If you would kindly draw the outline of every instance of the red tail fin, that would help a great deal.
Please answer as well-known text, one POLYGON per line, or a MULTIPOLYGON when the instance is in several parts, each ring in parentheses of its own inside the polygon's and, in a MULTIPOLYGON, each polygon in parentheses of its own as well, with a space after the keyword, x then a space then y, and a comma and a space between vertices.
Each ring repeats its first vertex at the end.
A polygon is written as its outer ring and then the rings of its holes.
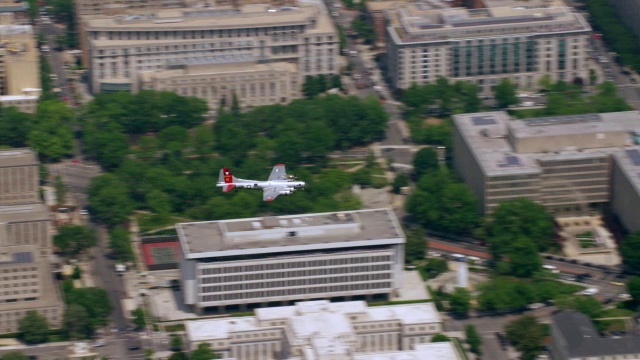
POLYGON ((223 178, 225 183, 232 183, 233 181, 233 176, 230 169, 228 168, 223 168, 223 178))

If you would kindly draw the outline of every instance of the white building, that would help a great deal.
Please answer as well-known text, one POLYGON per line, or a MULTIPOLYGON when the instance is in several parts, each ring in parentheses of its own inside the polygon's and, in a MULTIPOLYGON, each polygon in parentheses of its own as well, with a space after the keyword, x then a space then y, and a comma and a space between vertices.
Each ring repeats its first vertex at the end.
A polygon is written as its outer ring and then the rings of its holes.
POLYGON ((587 47, 591 28, 584 18, 567 7, 540 7, 521 1, 514 5, 506 6, 500 2, 493 2, 485 8, 475 9, 456 8, 452 9, 433 9, 421 3, 402 4, 398 9, 389 12, 389 25, 387 29, 387 47, 389 75, 392 87, 404 90, 414 83, 421 84, 434 82, 440 77, 475 82, 484 93, 490 92, 501 79, 509 79, 521 88, 534 88, 542 76, 549 75, 554 80, 574 81, 577 77, 584 81, 588 79, 587 47))
POLYGON ((223 312, 228 305, 266 304, 270 302, 282 302, 339 297, 386 298, 400 288, 404 258, 404 234, 392 210, 388 209, 372 209, 346 212, 311 214, 176 224, 183 256, 181 272, 185 303, 200 311, 214 306, 223 312))
POLYGON ((94 92, 127 90, 136 91, 140 89, 140 75, 145 72, 164 72, 159 78, 170 78, 171 83, 165 87, 185 87, 189 83, 198 96, 218 105, 223 98, 230 100, 233 94, 237 94, 242 105, 241 88, 246 81, 254 82, 253 73, 263 71, 263 64, 282 62, 295 65, 297 89, 289 89, 290 82, 283 86, 276 78, 263 75, 260 82, 268 89, 273 82, 282 93, 277 99, 289 101, 300 96, 299 88, 305 75, 338 74, 339 35, 328 14, 312 3, 301 3, 296 6, 271 6, 267 4, 237 6, 193 7, 156 10, 141 9, 135 13, 115 16, 95 15, 82 16, 79 24, 80 38, 83 54, 83 64, 90 69, 91 87, 94 92), (218 73, 226 67, 216 65, 251 62, 256 69, 248 69, 244 63, 242 71, 248 73, 240 77, 235 69, 226 69, 231 75, 229 79, 217 78, 205 85, 199 81, 179 72, 165 72, 174 69, 181 69, 193 64, 211 64, 208 73, 218 73))
POLYGON ((292 360, 419 360, 460 360, 460 355, 451 343, 424 344, 430 342, 433 335, 442 332, 442 320, 433 303, 370 307, 363 301, 354 301, 337 303, 321 300, 297 303, 293 306, 255 309, 255 316, 187 321, 185 325, 189 349, 196 349, 199 343, 208 342, 212 349, 224 356, 245 360, 287 359, 292 360))

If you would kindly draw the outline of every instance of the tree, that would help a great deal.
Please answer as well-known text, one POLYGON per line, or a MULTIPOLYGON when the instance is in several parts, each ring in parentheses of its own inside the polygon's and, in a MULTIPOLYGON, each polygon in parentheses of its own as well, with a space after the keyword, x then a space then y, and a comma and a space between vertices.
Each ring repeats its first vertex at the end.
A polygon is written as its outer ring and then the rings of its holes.
POLYGON ((482 347, 482 338, 474 325, 470 324, 465 327, 465 331, 466 341, 470 348, 471 352, 479 356, 483 355, 482 354, 481 345, 482 347))
POLYGON ((494 96, 496 104, 499 108, 508 108, 509 106, 518 104, 518 99, 516 95, 516 85, 512 83, 509 79, 504 78, 500 82, 494 89, 494 96))
POLYGON ((623 259, 623 263, 631 269, 636 271, 640 270, 640 231, 629 234, 623 241, 620 246, 620 252, 623 259))
POLYGON ((68 338, 73 340, 89 338, 93 332, 93 327, 91 324, 87 310, 81 305, 77 304, 70 304, 65 310, 63 321, 63 328, 68 338))
POLYGON ((638 276, 632 276, 628 281, 626 287, 627 285, 627 290, 628 292, 634 300, 636 302, 640 302, 640 277, 638 276))
POLYGON ((560 296, 555 299, 555 303, 557 308, 563 310, 575 310, 587 316, 592 319, 597 318, 604 308, 603 304, 594 298, 589 296, 585 296, 563 295, 565 296, 560 296))
POLYGON ((56 175, 54 182, 54 186, 57 204, 61 205, 65 204, 67 192, 68 192, 65 184, 64 184, 60 175, 56 175))
POLYGON ((189 360, 201 360, 220 359, 220 356, 212 351, 209 343, 201 343, 197 345, 197 349, 191 352, 189 356, 189 360))
POLYGON ((426 245, 427 241, 423 229, 419 227, 411 230, 407 233, 407 241, 405 245, 405 263, 410 264, 415 261, 424 259, 425 255, 426 245))
POLYGON ((519 277, 530 277, 542 269, 542 262, 536 246, 532 240, 524 237, 519 237, 513 241, 508 252, 509 263, 510 267, 510 274, 519 277))
POLYGON ((89 200, 95 216, 108 226, 113 227, 124 222, 133 211, 134 205, 129 195, 125 184, 113 174, 104 174, 92 179, 91 184, 88 190, 89 200))
POLYGON ((105 325, 107 318, 112 311, 112 307, 109 301, 108 295, 104 289, 92 287, 86 288, 73 288, 71 285, 71 288, 66 289, 64 293, 66 302, 69 305, 76 304, 83 307, 86 311, 88 315, 88 320, 93 329, 97 326, 105 325))
POLYGON ((54 245, 60 249, 64 254, 73 256, 78 254, 85 250, 95 246, 97 242, 95 234, 91 228, 85 226, 71 225, 65 225, 60 228, 58 234, 55 235, 53 239, 54 245))
POLYGON ((440 333, 439 333, 437 334, 436 334, 431 338, 431 342, 435 343, 436 342, 446 342, 450 341, 450 338, 444 334, 440 333))
POLYGON ((432 147, 424 147, 417 152, 414 157, 413 164, 415 173, 417 178, 419 178, 426 173, 432 171, 439 171, 439 165, 437 153, 432 147))
POLYGON ((46 100, 39 103, 34 125, 28 136, 28 143, 40 156, 45 161, 56 161, 73 152, 73 132, 71 126, 75 116, 73 112, 64 102, 57 100, 46 100))
POLYGON ((395 194, 400 194, 403 188, 409 186, 409 180, 408 176, 404 173, 399 173, 394 179, 392 186, 392 192, 395 194))
POLYGON ((115 258, 120 261, 125 262, 133 260, 133 251, 131 247, 131 243, 129 231, 124 228, 120 227, 116 227, 109 232, 109 246, 115 258))
POLYGON ((471 294, 466 288, 456 287, 450 298, 450 309, 452 313, 458 316, 466 316, 471 308, 471 294))
POLYGON ((35 120, 34 115, 21 112, 16 107, 10 107, 6 108, 2 107, 0 111, 0 144, 7 145, 13 147, 24 147, 27 145, 28 135, 32 128, 35 120))
POLYGON ((23 318, 19 320, 19 338, 28 345, 42 343, 46 341, 49 330, 49 325, 45 317, 33 310, 29 310, 23 318))
POLYGON ((145 328, 146 324, 144 309, 140 308, 138 308, 133 311, 133 314, 134 318, 133 322, 136 327, 137 330, 141 330, 145 328))
POLYGON ((522 198, 511 200, 501 203, 490 216, 485 224, 485 230, 486 236, 496 263, 502 260, 502 257, 509 253, 514 239, 522 238, 531 240, 536 246, 538 251, 545 251, 555 245, 554 238, 554 220, 544 207, 528 199, 522 198))
POLYGON ((170 350, 173 351, 181 351, 184 345, 182 336, 176 334, 172 334, 170 340, 170 350))
POLYGON ((0 360, 29 360, 29 357, 21 352, 17 351, 14 351, 6 353, 0 357, 0 360))
POLYGON ((596 72, 594 69, 590 69, 589 72, 589 84, 593 86, 594 85, 596 85, 598 77, 596 72))
POLYGON ((531 315, 525 315, 508 323, 505 328, 507 337, 512 344, 514 344, 516 349, 521 352, 521 360, 534 360, 543 348, 543 340, 546 335, 544 327, 537 319, 537 318, 531 315))
POLYGON ((169 360, 186 360, 186 357, 184 353, 180 352, 174 352, 169 358, 169 360))

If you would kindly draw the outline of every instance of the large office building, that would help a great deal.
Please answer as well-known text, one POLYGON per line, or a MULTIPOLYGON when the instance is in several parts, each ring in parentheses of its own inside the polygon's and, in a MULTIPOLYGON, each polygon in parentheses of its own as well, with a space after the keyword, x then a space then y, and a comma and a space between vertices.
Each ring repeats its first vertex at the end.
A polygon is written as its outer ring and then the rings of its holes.
POLYGON ((39 196, 39 163, 35 153, 30 149, 23 149, 0 150, 0 333, 13 333, 18 331, 18 322, 30 310, 36 310, 47 319, 50 326, 57 328, 62 323, 63 305, 60 292, 54 281, 50 266, 50 256, 52 252, 50 218, 47 208, 42 203, 39 196))
MULTIPOLYGON (((630 150, 638 140, 637 132, 640 127, 640 113, 636 111, 625 112, 549 117, 519 120, 511 119, 506 112, 492 112, 454 115, 454 167, 478 198, 485 213, 490 213, 502 202, 512 199, 526 197, 546 206, 552 213, 583 213, 619 197, 638 197, 637 193, 627 192, 621 187, 612 186, 612 157, 619 157, 618 168, 614 181, 628 181, 633 185, 624 189, 638 189, 638 177, 630 166, 635 166, 632 159, 626 160, 636 152, 630 150)), ((638 204, 625 204, 621 199, 615 207, 622 218, 637 218, 638 204)))
POLYGON ((440 77, 477 83, 483 93, 488 93, 503 79, 508 79, 522 88, 535 88, 542 76, 549 75, 554 80, 571 81, 588 78, 587 47, 591 28, 583 16, 564 6, 539 6, 539 1, 524 2, 506 1, 489 1, 486 8, 471 9, 459 8, 434 8, 421 3, 402 4, 399 8, 388 12, 387 47, 389 78, 391 86, 396 89, 404 89, 414 84, 432 83, 440 77))
POLYGON ((176 224, 182 252, 181 275, 185 303, 194 307, 194 311, 201 312, 209 307, 222 312, 229 305, 265 305, 302 300, 334 298, 387 298, 400 288, 404 261, 404 249, 405 237, 396 217, 390 208, 354 211, 187 223, 176 224))
MULTIPOLYGON (((613 157, 611 185, 612 189, 611 206, 612 210, 618 215, 618 218, 627 230, 632 231, 640 231, 640 146, 634 146, 615 153, 613 157)), ((636 135, 640 141, 640 130, 636 135)))
POLYGON ((364 301, 354 301, 335 303, 322 300, 318 301, 299 302, 292 306, 255 309, 255 316, 187 321, 185 325, 189 349, 195 349, 200 343, 208 343, 214 351, 224 356, 245 360, 269 360, 273 359, 302 360, 374 360, 378 359, 431 360, 458 360, 464 358, 451 343, 429 344, 433 335, 443 331, 443 322, 433 303, 368 307, 364 301))
POLYGON ((143 88, 157 88, 178 89, 182 92, 200 97, 217 106, 226 100, 228 105, 234 93, 238 97, 242 106, 249 104, 262 104, 267 98, 278 103, 287 102, 300 97, 300 88, 306 75, 338 74, 339 39, 337 30, 326 12, 319 5, 304 2, 294 6, 276 6, 261 4, 237 6, 192 7, 156 10, 145 10, 118 16, 88 15, 81 18, 79 25, 84 65, 90 69, 90 84, 93 92, 112 91, 137 91, 143 88), (277 96, 259 94, 275 91, 277 96))
POLYGON ((32 113, 36 111, 38 99, 41 94, 41 86, 39 53, 32 27, 28 25, 0 25, 0 102, 4 107, 13 106, 24 112, 32 113))

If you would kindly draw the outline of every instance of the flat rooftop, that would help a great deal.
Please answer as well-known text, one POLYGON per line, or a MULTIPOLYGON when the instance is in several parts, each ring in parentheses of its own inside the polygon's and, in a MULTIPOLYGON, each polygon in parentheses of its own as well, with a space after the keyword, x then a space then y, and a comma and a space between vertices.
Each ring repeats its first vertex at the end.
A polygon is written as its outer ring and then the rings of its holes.
POLYGON ((512 120, 510 123, 511 134, 516 138, 528 138, 554 136, 586 134, 602 134, 614 132, 627 132, 635 130, 640 130, 640 112, 636 111, 578 115, 544 117, 519 120, 512 120))
POLYGON ((416 344, 413 350, 408 350, 392 352, 365 354, 358 354, 353 356, 352 360, 460 360, 462 359, 458 354, 453 343, 451 342, 440 342, 436 343, 416 344))
POLYGON ((292 331, 293 339, 305 341, 317 335, 320 338, 339 338, 354 333, 352 325, 365 322, 396 321, 403 325, 408 325, 422 323, 438 323, 443 321, 433 303, 425 303, 406 305, 394 305, 377 307, 368 307, 364 301, 355 301, 339 303, 332 303, 326 300, 299 302, 292 306, 268 308, 259 308, 254 311, 256 316, 248 317, 212 319, 189 321, 185 321, 186 329, 190 341, 207 341, 211 339, 225 339, 235 332, 268 330, 274 328, 281 329, 282 327, 264 326, 260 324, 270 324, 270 320, 277 320, 286 322, 292 331), (358 313, 358 320, 350 320, 350 315, 358 313))
POLYGON ((386 209, 378 209, 268 217, 184 223, 175 224, 185 259, 190 259, 300 251, 382 245, 401 244, 405 242, 404 234, 393 211, 386 209))
POLYGON ((0 167, 12 167, 19 166, 38 165, 39 162, 34 151, 28 148, 16 148, 10 149, 0 150, 0 167))
POLYGON ((517 174, 540 174, 541 170, 535 160, 528 156, 516 153, 508 141, 507 137, 511 120, 505 111, 463 114, 454 115, 454 123, 476 160, 485 175, 490 176, 517 174))
POLYGON ((182 8, 178 9, 167 9, 156 11, 141 11, 136 15, 124 15, 109 17, 100 16, 86 17, 89 31, 94 30, 108 29, 113 30, 120 29, 125 30, 133 28, 137 29, 142 28, 155 29, 162 31, 169 29, 192 28, 212 29, 221 28, 249 28, 269 25, 278 26, 310 23, 310 18, 319 14, 319 10, 314 5, 308 4, 301 4, 297 7, 283 6, 277 7, 264 4, 252 4, 243 6, 236 10, 231 7, 220 7, 205 9, 182 8))

